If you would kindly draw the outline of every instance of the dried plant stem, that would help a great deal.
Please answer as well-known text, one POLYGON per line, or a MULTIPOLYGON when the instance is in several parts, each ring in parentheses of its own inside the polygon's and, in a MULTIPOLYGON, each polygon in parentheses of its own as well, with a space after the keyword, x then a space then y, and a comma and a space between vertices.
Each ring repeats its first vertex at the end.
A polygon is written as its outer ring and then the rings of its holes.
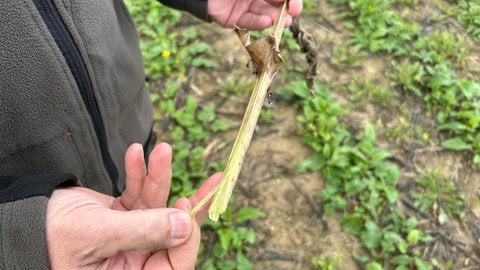
POLYGON ((248 104, 240 127, 222 177, 221 183, 205 197, 202 201, 197 204, 191 212, 192 217, 206 205, 209 200, 214 197, 208 211, 210 219, 217 221, 220 214, 224 213, 227 209, 228 203, 237 180, 247 151, 249 147, 266 95, 269 87, 272 81, 283 61, 278 52, 278 48, 284 27, 288 9, 288 0, 281 6, 280 13, 273 27, 272 34, 268 36, 251 43, 248 31, 241 29, 236 29, 237 34, 250 55, 254 63, 258 70, 258 76, 248 104))

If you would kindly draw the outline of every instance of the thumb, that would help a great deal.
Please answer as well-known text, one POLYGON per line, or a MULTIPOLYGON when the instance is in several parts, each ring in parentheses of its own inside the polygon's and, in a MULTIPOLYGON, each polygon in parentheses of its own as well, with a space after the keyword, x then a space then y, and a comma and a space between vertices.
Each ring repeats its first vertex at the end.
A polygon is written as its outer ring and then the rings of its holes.
POLYGON ((160 209, 149 209, 143 210, 121 211, 110 210, 104 215, 99 217, 99 222, 95 226, 99 226, 100 230, 101 241, 98 246, 98 253, 94 255, 103 258, 108 258, 114 256, 123 251, 136 251, 142 253, 148 253, 179 246, 187 241, 192 233, 193 229, 193 221, 189 215, 185 212, 177 209, 169 208, 162 208, 160 209))

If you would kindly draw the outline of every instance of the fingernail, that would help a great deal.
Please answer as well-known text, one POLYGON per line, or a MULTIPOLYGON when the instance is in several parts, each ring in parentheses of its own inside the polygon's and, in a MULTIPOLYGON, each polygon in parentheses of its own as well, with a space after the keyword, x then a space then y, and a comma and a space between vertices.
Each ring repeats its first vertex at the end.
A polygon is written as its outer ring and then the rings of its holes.
POLYGON ((189 222, 190 224, 190 219, 189 215, 185 212, 179 211, 175 211, 170 214, 170 218, 171 236, 174 239, 182 239, 188 237, 190 234, 190 229, 189 222))

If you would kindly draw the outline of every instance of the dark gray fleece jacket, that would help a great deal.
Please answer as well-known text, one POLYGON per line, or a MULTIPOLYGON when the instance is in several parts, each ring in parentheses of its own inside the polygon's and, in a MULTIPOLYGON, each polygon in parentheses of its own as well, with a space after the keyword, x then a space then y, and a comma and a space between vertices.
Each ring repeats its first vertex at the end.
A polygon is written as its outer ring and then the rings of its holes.
MULTIPOLYGON (((0 269, 49 269, 45 230, 45 214, 49 195, 59 185, 81 185, 108 194, 119 195, 125 186, 124 155, 127 147, 135 142, 151 145, 152 108, 148 93, 144 87, 145 77, 137 33, 122 0, 0 0, 0 235, 0 269)), ((185 10, 207 21, 207 2, 200 0, 163 0, 164 4, 181 10, 185 10)))

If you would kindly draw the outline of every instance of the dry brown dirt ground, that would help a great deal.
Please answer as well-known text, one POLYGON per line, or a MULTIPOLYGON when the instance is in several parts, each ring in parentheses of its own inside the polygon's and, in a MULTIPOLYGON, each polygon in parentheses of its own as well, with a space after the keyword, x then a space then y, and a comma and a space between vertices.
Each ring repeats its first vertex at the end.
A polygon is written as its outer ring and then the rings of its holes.
MULTIPOLYGON (((321 216, 321 202, 318 195, 322 187, 322 177, 320 173, 296 174, 295 167, 298 162, 311 154, 311 150, 304 145, 297 133, 295 118, 298 112, 292 104, 279 100, 265 106, 274 113, 273 120, 268 123, 259 123, 246 158, 234 195, 234 208, 249 206, 261 209, 266 215, 247 224, 256 231, 257 241, 247 255, 254 265, 254 269, 312 269, 311 256, 322 257, 336 253, 342 257, 338 269, 359 269, 352 256, 361 253, 361 246, 358 239, 342 231, 339 221, 340 215, 321 216)), ((479 251, 480 223, 480 202, 479 198, 480 178, 479 172, 470 165, 463 156, 445 151, 433 145, 425 145, 398 140, 393 141, 379 134, 378 146, 389 150, 399 162, 401 174, 398 188, 407 187, 418 173, 413 168, 420 166, 433 169, 440 168, 459 186, 464 195, 467 218, 462 222, 453 219, 441 225, 432 218, 432 212, 423 217, 399 202, 399 208, 409 212, 420 220, 420 226, 437 237, 434 244, 421 250, 427 256, 435 256, 447 259, 455 258, 456 269, 480 269, 479 251)), ((220 30, 214 25, 201 25, 205 30, 201 38, 212 45, 220 56, 217 68, 205 70, 199 69, 195 71, 190 87, 200 102, 216 102, 219 117, 234 125, 239 125, 248 97, 248 88, 243 101, 223 95, 217 95, 232 75, 237 79, 255 80, 245 66, 249 58, 232 30, 220 30)), ((345 84, 353 78, 369 78, 371 82, 381 86, 388 86, 385 70, 388 63, 382 58, 369 57, 361 68, 342 70, 333 68, 330 60, 332 47, 346 38, 347 32, 341 28, 337 11, 322 2, 323 17, 302 16, 301 21, 317 39, 322 41, 318 54, 320 60, 318 68, 320 81, 334 81, 338 84, 345 84), (333 31, 330 24, 337 26, 333 31)), ((411 119, 406 119, 394 109, 368 103, 352 106, 344 93, 340 93, 337 100, 351 111, 347 119, 359 131, 367 122, 388 128, 402 120, 411 121, 417 113, 422 116, 418 124, 428 126, 430 122, 419 100, 406 100, 403 105, 411 111, 411 119)), ((226 159, 236 132, 234 127, 230 132, 219 135, 212 140, 208 160, 226 159)), ((287 77, 273 83, 273 89, 282 86, 279 81, 288 81, 287 77)), ((478 65, 478 53, 475 57, 478 65)))

